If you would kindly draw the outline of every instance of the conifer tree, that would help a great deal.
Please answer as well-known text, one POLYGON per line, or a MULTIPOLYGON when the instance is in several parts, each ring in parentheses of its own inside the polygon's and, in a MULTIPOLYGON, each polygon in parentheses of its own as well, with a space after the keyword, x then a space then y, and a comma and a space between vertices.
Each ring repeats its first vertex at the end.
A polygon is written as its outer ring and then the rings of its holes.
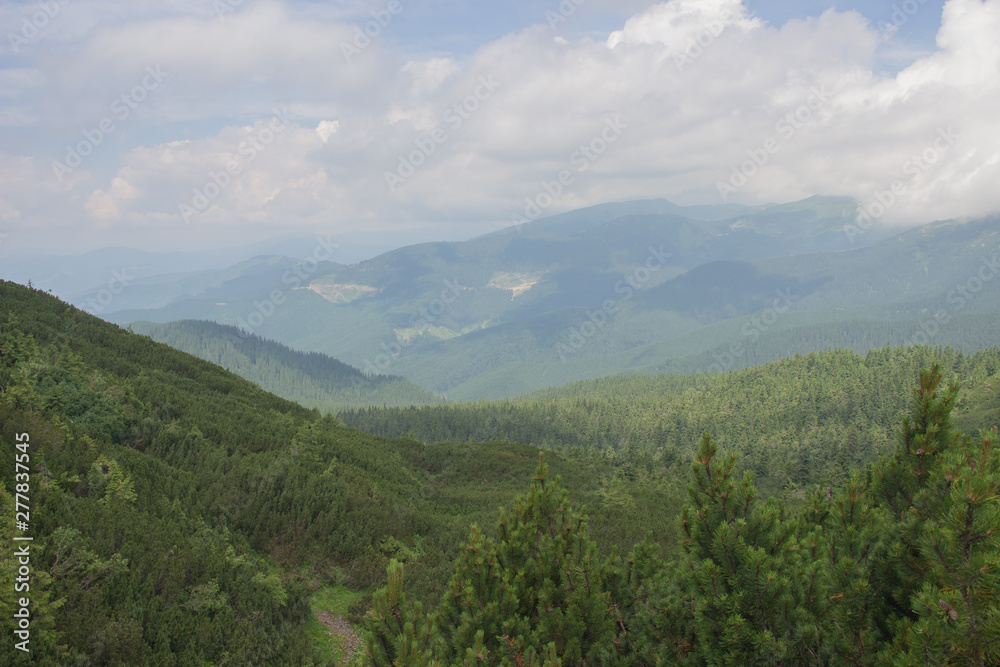
POLYGON ((944 457, 939 480, 935 480, 933 491, 940 499, 932 515, 926 517, 917 545, 923 569, 919 590, 911 599, 912 612, 917 618, 903 622, 900 634, 890 652, 894 656, 890 664, 949 664, 981 667, 1000 664, 1000 465, 995 432, 981 434, 978 443, 962 442, 944 457))
POLYGON ((803 512, 802 523, 813 528, 805 540, 811 551, 806 564, 812 569, 808 578, 820 581, 810 611, 816 630, 823 638, 823 654, 828 656, 829 664, 872 665, 879 642, 886 638, 878 632, 878 618, 888 612, 882 591, 870 583, 873 564, 883 556, 888 545, 884 529, 889 514, 875 505, 864 476, 856 473, 837 494, 819 487, 803 512))
POLYGON ((403 565, 394 559, 389 562, 387 584, 373 595, 373 608, 368 613, 365 619, 366 634, 364 664, 385 667, 396 665, 431 666, 444 664, 431 658, 432 648, 437 638, 434 628, 434 618, 425 616, 420 601, 407 606, 403 586, 403 565))
POLYGON ((884 529, 894 538, 890 556, 879 560, 878 582, 886 591, 898 617, 910 617, 910 599, 919 588, 925 566, 918 545, 925 521, 934 514, 942 499, 935 488, 941 480, 938 471, 947 451, 958 442, 960 436, 952 428, 951 413, 957 399, 958 387, 956 382, 941 390, 942 372, 936 364, 930 370, 921 371, 918 386, 914 389, 911 414, 905 417, 895 453, 879 462, 875 469, 872 491, 876 502, 890 513, 884 529))
POLYGON ((692 657, 701 665, 734 664, 777 665, 799 664, 815 647, 808 645, 802 596, 804 590, 795 522, 785 519, 783 507, 773 500, 760 504, 749 471, 740 481, 733 480, 734 454, 719 462, 712 439, 706 434, 693 466, 693 481, 689 488, 690 502, 683 510, 682 526, 686 537, 684 542, 694 640, 692 657))
POLYGON ((547 466, 541 460, 529 493, 516 499, 511 513, 501 510, 496 540, 484 538, 474 527, 437 612, 425 617, 418 605, 406 608, 401 587, 402 569, 397 562, 390 567, 388 586, 375 595, 375 606, 367 621, 369 635, 365 664, 519 665, 539 667, 613 663, 618 655, 615 633, 615 618, 604 583, 612 576, 612 559, 598 560, 595 543, 588 538, 586 516, 572 511, 566 493, 557 480, 548 479, 547 466))
POLYGON ((977 443, 952 428, 952 411, 957 401, 957 382, 942 388, 942 370, 936 365, 922 372, 914 393, 912 413, 905 419, 895 454, 876 465, 871 476, 871 499, 884 513, 876 527, 888 544, 884 552, 871 559, 871 582, 876 596, 888 604, 873 614, 873 630, 881 646, 876 662, 887 665, 991 665, 1000 662, 1000 490, 1000 459, 996 450, 996 433, 982 432, 977 443))
POLYGON ((622 563, 614 568, 606 586, 611 598, 611 610, 617 627, 615 642, 619 658, 606 664, 653 664, 661 652, 660 645, 666 643, 663 638, 686 634, 690 626, 682 618, 683 630, 668 626, 671 621, 677 622, 677 614, 671 614, 664 607, 670 604, 668 592, 672 592, 671 585, 675 580, 667 578, 665 563, 658 557, 659 547, 648 534, 644 540, 636 544, 622 563))

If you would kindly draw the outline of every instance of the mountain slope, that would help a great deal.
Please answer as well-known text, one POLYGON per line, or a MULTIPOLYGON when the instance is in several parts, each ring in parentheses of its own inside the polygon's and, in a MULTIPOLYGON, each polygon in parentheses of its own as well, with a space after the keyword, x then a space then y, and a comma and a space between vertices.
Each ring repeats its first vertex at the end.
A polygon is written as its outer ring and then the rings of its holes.
POLYGON ((338 415, 345 423, 373 434, 395 436, 407 433, 428 443, 441 440, 484 441, 500 438, 537 444, 547 448, 577 448, 601 452, 619 465, 650 466, 652 459, 690 460, 702 433, 710 433, 719 446, 740 454, 739 468, 755 471, 758 486, 770 494, 785 486, 843 482, 851 470, 891 450, 898 426, 909 405, 908 390, 921 369, 938 362, 948 376, 961 379, 964 397, 956 413, 957 423, 968 432, 1000 426, 1000 350, 994 347, 968 356, 954 350, 918 347, 874 349, 863 355, 844 349, 800 355, 725 374, 613 376, 579 382, 510 399, 417 408, 367 408, 347 410, 338 415))
POLYGON ((956 346, 969 352, 994 343, 990 334, 1000 323, 1000 281, 994 281, 1000 256, 1000 219, 992 217, 974 221, 936 223, 857 250, 702 265, 665 283, 624 288, 616 298, 608 286, 585 307, 561 309, 429 346, 417 353, 399 357, 393 371, 420 381, 454 399, 497 398, 573 381, 624 372, 727 370, 778 359, 793 353, 847 346, 860 352, 889 344, 926 343, 956 346), (611 297, 613 309, 601 303, 611 297))
MULTIPOLYGON (((492 444, 426 446, 415 441, 375 438, 266 392, 222 368, 97 319, 39 291, 3 281, 0 288, 0 504, 13 518, 16 492, 30 497, 32 655, 23 655, 8 641, 0 648, 0 664, 81 664, 182 665, 211 663, 300 665, 316 658, 305 624, 310 616, 308 594, 322 583, 341 582, 360 588, 381 580, 390 557, 408 562, 408 592, 417 599, 437 599, 443 591, 445 572, 471 522, 492 521, 498 505, 508 503, 538 463, 539 450, 528 445, 492 444), (24 443, 23 471, 14 466, 18 443, 24 443)), ((664 503, 649 487, 628 490, 625 508, 601 495, 606 465, 571 461, 552 453, 547 461, 592 509, 592 524, 606 536, 602 548, 632 543, 649 528, 663 544, 672 543, 671 510, 652 522, 642 520, 648 506, 664 503)), ((0 551, 0 585, 13 592, 15 565, 11 548, 0 551)), ((13 638, 15 599, 0 595, 0 626, 13 638)), ((7 522, 0 535, 12 545, 14 523, 7 522)))
MULTIPOLYGON (((0 505, 13 517, 17 492, 31 499, 29 530, 7 523, 0 536, 11 543, 15 534, 33 536, 31 566, 32 656, 21 656, 9 641, 0 648, 2 664, 306 664, 317 656, 305 626, 310 614, 307 595, 320 584, 341 581, 360 588, 380 581, 391 558, 406 564, 407 598, 426 603, 440 599, 472 524, 491 524, 538 467, 537 447, 503 442, 425 444, 409 438, 393 440, 372 436, 268 393, 217 366, 102 321, 37 290, 0 281, 0 505)), ((544 458, 576 502, 585 504, 601 558, 652 535, 643 549, 673 553, 678 549, 676 514, 685 497, 683 472, 690 469, 688 433, 709 423, 726 426, 727 445, 740 453, 745 469, 761 470, 766 492, 787 495, 785 473, 795 482, 866 459, 886 437, 881 415, 892 415, 895 403, 887 392, 927 350, 914 350, 911 357, 860 365, 848 355, 821 355, 743 374, 727 393, 691 388, 689 378, 646 379, 629 389, 616 379, 591 387, 571 387, 542 412, 516 416, 552 447, 544 458), (590 442, 633 432, 644 439, 614 443, 596 456, 582 450, 590 442), (578 442, 558 435, 579 430, 578 442)), ((946 355, 946 368, 968 375, 971 385, 960 416, 974 426, 996 418, 999 363, 994 350, 971 359, 946 355)), ((505 436, 505 413, 491 414, 486 406, 446 413, 436 425, 443 434, 458 426, 448 415, 472 417, 480 436, 505 436)), ((0 551, 0 587, 13 591, 15 566, 11 550, 0 551)), ((0 624, 13 637, 14 599, 0 595, 0 624)))
POLYGON ((354 368, 322 354, 298 352, 278 343, 248 334, 237 328, 204 321, 187 320, 168 324, 136 323, 130 326, 136 333, 150 336, 154 340, 219 365, 256 384, 265 390, 310 408, 318 408, 326 412, 349 406, 380 405, 420 405, 441 403, 441 398, 403 378, 387 376, 368 376, 354 368))
POLYGON ((762 207, 682 208, 661 200, 607 204, 544 219, 460 243, 428 243, 405 247, 358 264, 318 269, 302 278, 303 266, 277 261, 272 285, 243 278, 155 310, 131 310, 109 314, 115 321, 205 319, 241 327, 294 348, 329 354, 369 373, 399 375, 452 399, 498 398, 571 381, 624 372, 705 370, 722 356, 724 370, 772 360, 791 353, 844 346, 859 350, 915 342, 956 345, 971 352, 984 336, 969 331, 969 326, 993 326, 1000 307, 996 282, 980 280, 974 298, 964 298, 959 308, 953 294, 1000 251, 1000 221, 996 216, 970 221, 945 221, 902 232, 876 226, 857 240, 868 245, 853 249, 843 227, 852 223, 857 204, 845 198, 813 197, 800 202, 762 207), (949 322, 926 324, 938 313, 949 322), (934 335, 920 336, 926 325, 934 335))
MULTIPOLYGON (((301 270, 302 261, 276 255, 261 255, 225 268, 184 273, 167 273, 146 277, 131 276, 123 285, 115 285, 113 290, 102 287, 82 294, 73 299, 72 303, 94 314, 106 316, 111 313, 134 308, 155 309, 187 308, 194 304, 196 308, 225 306, 230 302, 250 302, 272 292, 276 286, 299 285, 308 276, 301 270)), ((310 264, 313 271, 321 274, 341 266, 334 262, 314 263, 310 264)))

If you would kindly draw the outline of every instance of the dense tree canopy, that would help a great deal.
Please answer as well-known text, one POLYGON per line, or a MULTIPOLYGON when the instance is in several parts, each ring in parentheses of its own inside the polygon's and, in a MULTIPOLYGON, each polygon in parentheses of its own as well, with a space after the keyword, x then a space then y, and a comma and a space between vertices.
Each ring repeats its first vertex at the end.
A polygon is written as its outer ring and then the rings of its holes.
POLYGON ((759 500, 751 472, 734 475, 735 455, 720 456, 706 434, 692 466, 688 500, 679 522, 684 536, 679 552, 662 561, 642 542, 625 558, 597 559, 584 516, 570 509, 565 492, 541 464, 529 492, 516 500, 512 514, 502 512, 494 535, 486 538, 474 527, 439 605, 425 613, 421 605, 407 605, 401 589, 402 565, 392 562, 389 585, 377 593, 369 617, 365 664, 479 665, 672 664, 707 665, 994 665, 1000 661, 1000 469, 996 429, 969 438, 952 428, 951 417, 958 391, 957 383, 945 386, 939 366, 922 372, 894 452, 856 474, 838 490, 818 489, 797 512, 789 512, 777 499, 759 500))
MULTIPOLYGON (((482 431, 463 442, 429 443, 370 435, 274 395, 218 367, 87 315, 39 291, 0 282, 0 506, 13 518, 21 434, 30 434, 31 656, 0 644, 0 663, 58 665, 317 664, 321 659, 306 628, 310 591, 327 581, 380 590, 369 597, 369 660, 420 664, 722 664, 725 660, 781 664, 995 664, 997 659, 997 463, 992 427, 1000 414, 1000 366, 996 349, 970 356, 927 348, 810 355, 712 380, 671 376, 610 379, 527 400, 490 421, 492 405, 475 404, 439 413, 443 431, 480 417, 482 431), (520 438, 517 415, 544 437, 544 466, 538 447, 487 438, 520 438), (907 409, 905 388, 933 363, 907 409)), ((0 625, 13 637, 13 523, 0 527, 0 625)))

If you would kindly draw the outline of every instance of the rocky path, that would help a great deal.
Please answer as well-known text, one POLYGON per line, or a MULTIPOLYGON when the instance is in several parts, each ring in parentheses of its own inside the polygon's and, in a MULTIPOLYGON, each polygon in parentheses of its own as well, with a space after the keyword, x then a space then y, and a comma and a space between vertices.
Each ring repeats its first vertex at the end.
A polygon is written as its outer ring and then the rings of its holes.
POLYGON ((318 618, 329 630, 333 634, 340 638, 343 656, 340 665, 347 665, 353 656, 360 648, 360 638, 349 623, 341 615, 336 615, 326 611, 316 612, 318 618))

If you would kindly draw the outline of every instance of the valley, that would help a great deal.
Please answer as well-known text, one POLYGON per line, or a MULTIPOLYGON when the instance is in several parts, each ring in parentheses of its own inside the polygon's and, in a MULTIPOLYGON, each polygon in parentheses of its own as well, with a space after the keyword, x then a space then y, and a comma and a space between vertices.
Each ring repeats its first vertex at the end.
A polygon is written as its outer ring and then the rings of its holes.
POLYGON ((444 2, 275 0, 149 3, 49 0, 0 4, 7 40, 0 66, 0 667, 1000 667, 1000 0, 885 0, 878 2, 701 0, 444 2))
MULTIPOLYGON (((301 350, 326 354, 371 373, 398 375, 452 400, 498 399, 579 380, 621 373, 683 372, 736 369, 815 350, 846 346, 856 351, 915 342, 956 347, 970 352, 992 343, 972 333, 996 325, 997 291, 989 288, 1000 251, 1000 219, 937 222, 897 233, 875 228, 863 237, 864 246, 852 247, 843 229, 852 223, 857 204, 846 199, 814 197, 796 203, 735 211, 729 206, 682 208, 663 200, 604 205, 547 218, 464 242, 411 245, 353 266, 310 265, 308 289, 285 292, 281 282, 295 261, 279 258, 261 259, 228 272, 237 276, 252 268, 253 276, 194 293, 179 282, 172 303, 156 309, 125 308, 101 315, 123 325, 140 320, 164 323, 184 319, 214 320, 301 350), (281 291, 281 305, 268 300, 275 289, 281 291)), ((143 300, 146 286, 134 285, 126 293, 143 300)))
MULTIPOLYGON (((915 377, 929 367, 960 382, 960 399, 952 405, 955 427, 972 434, 1000 423, 1000 353, 995 347, 971 354, 948 348, 915 347, 874 349, 862 355, 847 349, 798 355, 765 366, 696 375, 626 375, 576 383, 501 402, 446 404, 399 378, 371 377, 332 359, 306 354, 218 325, 194 322, 135 327, 194 350, 279 391, 290 391, 308 405, 307 392, 323 411, 285 401, 218 367, 93 317, 36 290, 2 282, 0 289, 0 440, 12 443, 15 430, 31 432, 38 469, 39 537, 47 547, 38 561, 42 594, 62 605, 40 613, 37 651, 43 655, 161 663, 166 654, 219 660, 222 651, 250 662, 274 659, 291 663, 340 654, 315 627, 309 599, 322 620, 334 609, 367 637, 397 632, 377 619, 420 612, 400 602, 402 594, 431 608, 440 599, 469 534, 496 521, 497 506, 509 506, 532 478, 557 473, 574 509, 585 505, 593 558, 608 559, 599 580, 608 582, 622 548, 652 571, 688 552, 675 518, 690 501, 690 462, 706 455, 703 432, 733 457, 724 474, 754 480, 753 492, 797 515, 811 507, 810 489, 849 487, 859 470, 885 465, 898 443, 915 377), (142 611, 141 626, 115 619, 122 598, 110 592, 148 587, 159 587, 158 603, 142 611), (127 633, 128 641, 94 646, 82 638, 103 632, 127 633), (316 596, 325 586, 352 601, 346 609, 316 596), (137 628, 176 627, 154 642, 137 628), (212 628, 219 641, 197 642, 195 628, 212 628), (399 407, 364 407, 390 399, 399 407)), ((642 614, 619 619, 637 633, 642 614)), ((644 650, 672 650, 654 636, 644 650)))
MULTIPOLYGON (((689 530, 692 510, 711 523, 715 505, 702 473, 742 499, 744 515, 725 518, 721 526, 766 525, 775 546, 731 555, 807 577, 808 566, 794 557, 818 513, 836 513, 864 477, 863 494, 889 493, 871 478, 908 460, 898 447, 915 411, 932 409, 911 388, 918 382, 950 411, 946 428, 978 435, 986 449, 1000 420, 999 284, 1000 218, 953 220, 865 236, 865 245, 851 248, 842 234, 855 202, 816 197, 783 206, 679 208, 663 200, 601 205, 465 241, 406 246, 352 265, 263 254, 225 268, 126 279, 110 301, 99 291, 74 299, 104 320, 40 291, 5 281, 0 287, 0 438, 5 443, 22 430, 32 434, 40 516, 39 591, 53 606, 37 608, 39 653, 51 660, 163 665, 169 659, 256 664, 332 664, 349 655, 365 664, 390 664, 411 624, 421 628, 421 651, 442 660, 470 643, 494 655, 550 646, 526 629, 542 626, 534 596, 548 580, 475 594, 522 600, 505 622, 520 633, 498 644, 455 615, 454 590, 478 590, 467 568, 487 568, 501 581, 522 534, 545 544, 535 568, 568 559, 596 577, 577 599, 557 602, 570 616, 611 596, 616 610, 608 638, 587 648, 624 664, 719 648, 690 618, 648 612, 650 598, 721 605, 701 582, 675 570, 715 552, 689 530), (121 603, 151 600, 135 624, 120 617, 121 603), (535 508, 572 520, 561 528, 533 524, 535 508), (139 628, 174 628, 154 638, 139 628), (953 380, 958 398, 939 398, 953 380), (569 533, 579 546, 563 552, 569 533)), ((884 653, 924 622, 919 607, 899 613, 869 601, 870 615, 850 620, 845 606, 815 607, 791 578, 781 584, 802 617, 836 619, 884 653), (897 634, 880 629, 884 616, 902 624, 897 634)), ((822 578, 824 595, 857 600, 857 583, 894 558, 883 544, 846 579, 822 578)), ((821 623, 813 637, 831 665, 850 660, 855 651, 821 623)), ((813 528, 829 542, 814 559, 820 565, 846 537, 824 519, 813 528)), ((744 638, 724 650, 749 656, 779 650, 744 638)), ((911 588, 886 579, 878 595, 913 595, 911 588)), ((611 623, 595 606, 579 623, 611 623)), ((880 513, 882 532, 910 540, 880 513)), ((959 436, 935 447, 969 447, 959 436)), ((784 624, 779 632, 799 636, 801 626, 784 624)), ((874 517, 856 530, 874 531, 874 517)))

